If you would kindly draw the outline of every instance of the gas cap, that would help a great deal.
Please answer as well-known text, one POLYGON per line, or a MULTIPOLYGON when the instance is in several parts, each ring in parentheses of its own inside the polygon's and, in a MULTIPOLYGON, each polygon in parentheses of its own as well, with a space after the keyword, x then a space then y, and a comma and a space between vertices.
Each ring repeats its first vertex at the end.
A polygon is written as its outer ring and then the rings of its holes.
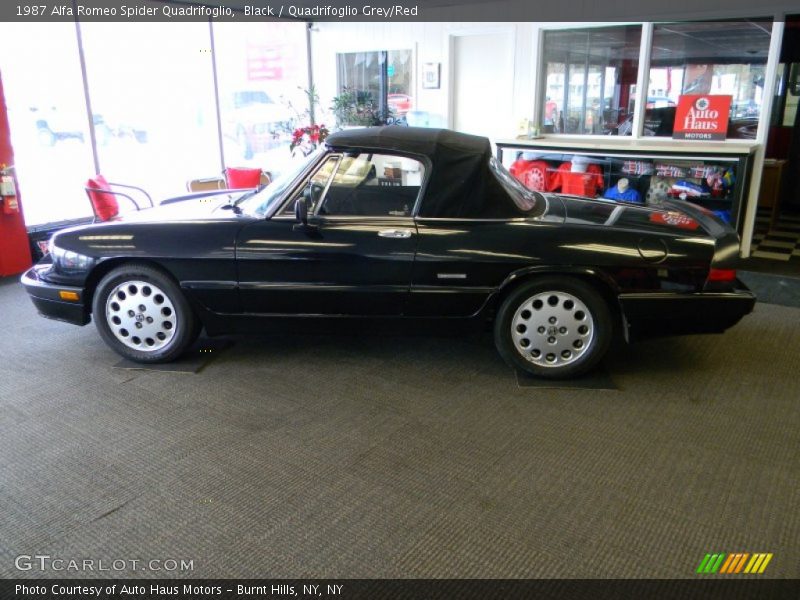
POLYGON ((639 240, 637 248, 639 253, 643 259, 649 262, 656 263, 662 262, 668 256, 668 249, 666 244, 663 239, 657 238, 643 238, 639 240))

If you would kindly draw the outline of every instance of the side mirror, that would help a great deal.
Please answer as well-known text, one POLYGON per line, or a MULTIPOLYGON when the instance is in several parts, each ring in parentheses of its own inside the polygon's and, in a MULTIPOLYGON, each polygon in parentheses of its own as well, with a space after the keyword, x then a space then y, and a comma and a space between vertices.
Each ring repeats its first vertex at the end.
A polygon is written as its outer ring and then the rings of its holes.
POLYGON ((303 225, 308 225, 308 200, 304 196, 297 199, 295 203, 295 217, 297 222, 303 225))

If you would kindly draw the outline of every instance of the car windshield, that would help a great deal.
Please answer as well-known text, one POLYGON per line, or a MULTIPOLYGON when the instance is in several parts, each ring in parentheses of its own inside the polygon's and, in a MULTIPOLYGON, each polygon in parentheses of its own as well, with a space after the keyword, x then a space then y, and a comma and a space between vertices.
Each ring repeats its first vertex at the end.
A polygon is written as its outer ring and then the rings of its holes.
POLYGON ((496 158, 492 157, 489 162, 490 169, 517 206, 522 211, 526 213, 530 216, 539 216, 545 213, 547 208, 547 203, 545 198, 539 193, 529 190, 513 177, 509 172, 496 158))
POLYGON ((242 197, 236 204, 245 212, 263 218, 277 202, 283 198, 284 193, 292 184, 324 150, 322 148, 310 154, 301 161, 277 177, 266 187, 254 194, 249 194, 242 197))

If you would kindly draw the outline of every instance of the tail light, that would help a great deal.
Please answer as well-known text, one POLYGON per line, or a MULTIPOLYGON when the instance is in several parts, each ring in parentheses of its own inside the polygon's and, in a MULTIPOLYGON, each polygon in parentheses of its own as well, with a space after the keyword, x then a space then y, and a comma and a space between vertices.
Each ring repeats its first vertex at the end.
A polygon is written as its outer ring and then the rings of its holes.
POLYGON ((734 282, 736 279, 736 269, 719 269, 711 268, 707 278, 707 282, 734 282))

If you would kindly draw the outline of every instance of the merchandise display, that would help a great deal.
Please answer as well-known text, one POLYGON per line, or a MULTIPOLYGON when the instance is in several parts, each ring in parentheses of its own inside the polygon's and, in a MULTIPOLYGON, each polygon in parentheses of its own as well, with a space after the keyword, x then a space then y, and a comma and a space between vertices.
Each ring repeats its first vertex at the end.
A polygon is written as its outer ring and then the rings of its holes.
POLYGON ((616 185, 605 191, 604 198, 607 199, 633 203, 642 203, 640 193, 636 190, 631 188, 627 178, 623 178, 618 181, 616 185))
POLYGON ((558 191, 564 194, 592 197, 597 197, 598 193, 604 188, 603 170, 596 164, 590 163, 581 157, 576 157, 573 161, 563 162, 556 170, 550 179, 548 190, 552 192, 558 191))
POLYGON ((588 197, 602 201, 613 201, 658 206, 669 200, 690 202, 706 208, 727 223, 738 225, 746 182, 740 176, 746 174, 750 151, 746 148, 741 155, 721 153, 710 155, 695 152, 691 156, 675 153, 604 152, 600 150, 584 151, 573 149, 547 147, 545 143, 515 144, 504 145, 501 141, 498 151, 501 157, 506 150, 506 159, 514 157, 508 171, 528 189, 588 197), (536 145, 536 152, 529 148, 536 145))

